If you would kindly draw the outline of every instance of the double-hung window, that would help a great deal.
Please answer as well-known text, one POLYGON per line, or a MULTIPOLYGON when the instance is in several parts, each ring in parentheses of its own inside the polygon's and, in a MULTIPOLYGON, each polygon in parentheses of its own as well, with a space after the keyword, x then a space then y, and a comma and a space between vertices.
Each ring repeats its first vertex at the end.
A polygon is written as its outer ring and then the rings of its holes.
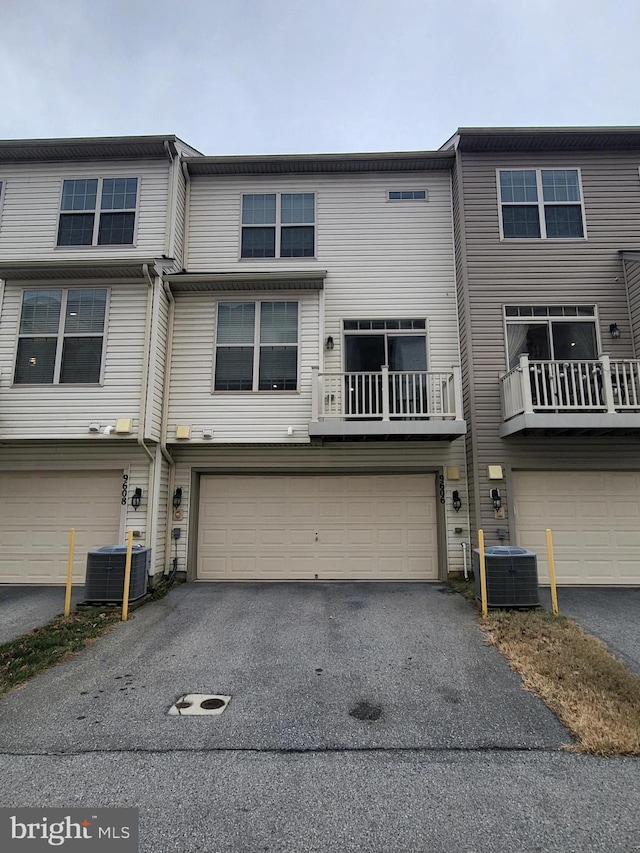
POLYGON ((39 289, 23 291, 14 384, 94 384, 100 381, 106 317, 107 289, 39 289))
POLYGON ((585 234, 583 205, 579 173, 577 169, 524 169, 520 170, 498 170, 499 197, 501 208, 501 218, 502 236, 506 239, 520 238, 557 239, 584 238, 585 234))
POLYGON ((242 223, 241 258, 264 258, 313 257, 315 252, 315 193, 268 193, 266 194, 245 194, 242 198, 242 223))
POLYGON ((134 241, 135 222, 138 190, 138 179, 134 177, 124 178, 100 178, 64 180, 63 185, 57 242, 57 246, 131 245, 134 241))
POLYGON ((260 301, 256 302, 219 302, 217 308, 216 356, 214 390, 219 391, 295 391, 297 387, 298 363, 298 303, 294 301, 260 301))
POLYGON ((595 309, 593 305, 567 306, 506 306, 505 313, 509 369, 517 366, 521 355, 528 355, 531 361, 572 361, 595 360, 598 356, 595 309))

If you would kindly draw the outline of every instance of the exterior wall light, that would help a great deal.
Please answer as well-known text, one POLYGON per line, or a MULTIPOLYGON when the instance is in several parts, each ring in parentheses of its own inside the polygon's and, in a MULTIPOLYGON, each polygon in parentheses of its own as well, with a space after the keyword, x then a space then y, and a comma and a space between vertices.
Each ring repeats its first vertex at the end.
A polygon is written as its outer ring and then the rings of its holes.
POLYGON ((178 486, 175 490, 173 497, 173 509, 177 509, 181 506, 182 500, 182 496, 183 490, 178 486))
POLYGON ((136 487, 132 496, 131 501, 131 506, 137 511, 141 503, 142 494, 142 490, 140 487, 136 487))
POLYGON ((328 351, 332 351, 334 348, 334 340, 332 336, 328 336, 325 343, 325 349, 328 351))
POLYGON ((462 506, 462 501, 459 494, 459 490, 454 490, 452 494, 452 501, 454 510, 458 513, 462 506))
POLYGON ((618 339, 621 335, 621 333, 617 323, 612 323, 609 327, 610 335, 612 339, 618 339))
POLYGON ((499 489, 495 488, 490 490, 490 497, 493 503, 493 506, 496 511, 500 510, 502 505, 501 497, 499 489))

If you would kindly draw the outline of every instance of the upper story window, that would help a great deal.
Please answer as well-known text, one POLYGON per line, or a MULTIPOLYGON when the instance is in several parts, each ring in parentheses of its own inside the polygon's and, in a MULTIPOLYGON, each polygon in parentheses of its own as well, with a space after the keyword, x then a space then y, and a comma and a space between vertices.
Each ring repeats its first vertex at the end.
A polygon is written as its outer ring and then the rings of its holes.
POLYGON ((18 346, 14 379, 14 384, 94 384, 100 382, 106 317, 107 289, 39 289, 23 291, 18 346))
POLYGON ((585 236, 584 213, 578 169, 524 169, 520 170, 499 170, 499 190, 501 209, 501 228, 503 239, 517 238, 560 239, 581 238, 585 236))
POLYGON ((131 245, 134 241, 134 235, 138 188, 138 178, 109 178, 75 179, 64 180, 63 184, 57 246, 131 245))
POLYGON ((505 309, 509 370, 518 365, 520 356, 527 354, 532 361, 576 361, 596 359, 598 355, 595 309, 592 305, 568 306, 507 306, 505 309))
POLYGON ((315 253, 315 193, 271 193, 269 194, 245 194, 242 198, 242 229, 241 258, 264 258, 313 257, 315 253))
POLYGON ((298 359, 298 303, 294 301, 261 301, 257 302, 219 302, 217 308, 216 360, 214 387, 215 391, 297 391, 298 359))
POLYGON ((402 191, 388 191, 388 199, 391 201, 399 201, 418 200, 427 201, 427 194, 426 190, 404 190, 402 191))

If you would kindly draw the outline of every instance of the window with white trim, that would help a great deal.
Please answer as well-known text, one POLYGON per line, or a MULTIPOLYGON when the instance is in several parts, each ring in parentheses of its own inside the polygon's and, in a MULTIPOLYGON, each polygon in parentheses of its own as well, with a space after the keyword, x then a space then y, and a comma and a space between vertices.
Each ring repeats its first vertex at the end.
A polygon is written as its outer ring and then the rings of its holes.
POLYGON ((107 289, 36 289, 23 291, 18 344, 14 378, 14 384, 95 384, 100 382, 106 318, 107 289))
POLYGON ((134 177, 117 178, 65 179, 63 185, 57 242, 57 246, 132 245, 134 240, 138 187, 138 179, 134 177))
POLYGON ((505 306, 505 313, 509 370, 517 366, 521 355, 528 355, 532 361, 579 361, 596 359, 598 355, 595 308, 592 304, 572 306, 505 306))
POLYGON ((572 239, 585 237, 584 212, 579 173, 578 169, 522 169, 518 170, 498 170, 498 189, 501 208, 501 226, 503 239, 572 239))
POLYGON ((242 196, 242 223, 241 258, 264 258, 313 257, 315 253, 315 193, 269 193, 267 194, 246 194, 242 196))
POLYGON ((296 391, 298 382, 298 303, 294 301, 254 301, 248 302, 219 302, 217 308, 216 352, 214 390, 219 391, 296 391))

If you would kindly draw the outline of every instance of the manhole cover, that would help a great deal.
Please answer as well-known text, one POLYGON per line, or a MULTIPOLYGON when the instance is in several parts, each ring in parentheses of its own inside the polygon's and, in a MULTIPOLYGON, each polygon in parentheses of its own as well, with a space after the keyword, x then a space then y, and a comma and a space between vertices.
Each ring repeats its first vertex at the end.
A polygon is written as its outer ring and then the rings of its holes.
POLYGON ((382 707, 372 705, 366 702, 361 702, 349 711, 349 715, 359 720, 370 721, 375 721, 381 718, 382 714, 382 707))
POLYGON ((190 716, 220 715, 224 712, 232 696, 215 694, 188 694, 179 698, 169 710, 169 715, 190 716))

